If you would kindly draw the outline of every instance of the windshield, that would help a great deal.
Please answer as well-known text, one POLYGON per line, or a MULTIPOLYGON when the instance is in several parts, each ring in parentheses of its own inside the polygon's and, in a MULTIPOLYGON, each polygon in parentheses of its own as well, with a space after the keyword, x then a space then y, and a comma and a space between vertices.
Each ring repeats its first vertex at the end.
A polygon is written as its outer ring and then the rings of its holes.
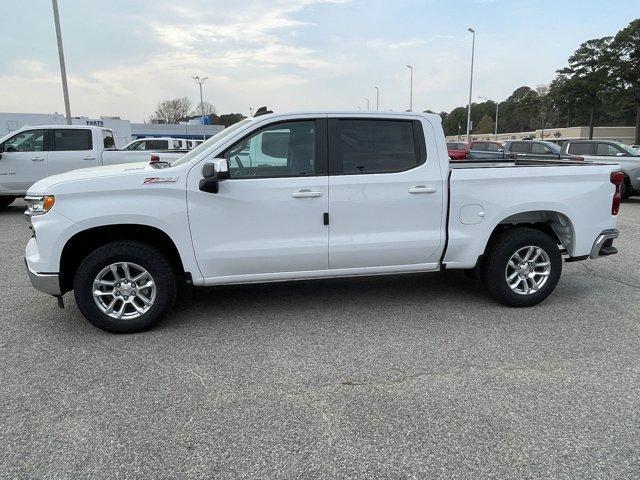
POLYGON ((630 156, 640 156, 640 151, 635 149, 628 145, 620 142, 615 142, 618 147, 619 147, 630 156))
POLYGON ((200 145, 181 157, 172 164, 174 166, 183 164, 188 162, 217 143, 221 141, 251 121, 251 118, 247 118, 224 129, 204 142, 200 145))

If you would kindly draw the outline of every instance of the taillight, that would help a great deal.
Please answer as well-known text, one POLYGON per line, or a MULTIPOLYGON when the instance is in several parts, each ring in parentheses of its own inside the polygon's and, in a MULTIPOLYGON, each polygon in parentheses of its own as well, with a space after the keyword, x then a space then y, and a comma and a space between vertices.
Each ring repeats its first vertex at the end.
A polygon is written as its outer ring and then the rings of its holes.
POLYGON ((615 185, 616 188, 613 197, 611 211, 612 215, 616 215, 619 213, 620 205, 622 200, 621 189, 622 182, 624 181, 624 176, 622 172, 617 171, 611 173, 610 178, 611 183, 615 185))
POLYGON ((151 155, 150 160, 151 163, 155 162, 159 162, 160 160, 160 159, 159 155, 151 155))

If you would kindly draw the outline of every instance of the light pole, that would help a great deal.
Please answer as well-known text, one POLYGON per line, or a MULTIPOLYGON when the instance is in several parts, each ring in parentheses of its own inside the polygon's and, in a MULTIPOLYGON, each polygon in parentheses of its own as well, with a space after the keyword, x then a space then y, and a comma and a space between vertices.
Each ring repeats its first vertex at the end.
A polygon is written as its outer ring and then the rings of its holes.
POLYGON ((193 78, 199 86, 200 94, 200 107, 201 111, 202 131, 202 135, 203 141, 206 140, 205 130, 204 115, 204 108, 203 99, 202 86, 205 82, 208 77, 206 77, 200 78, 199 76, 195 76, 191 78, 193 78))
POLYGON ((413 90, 413 86, 412 88, 413 82, 413 67, 409 65, 406 66, 410 69, 410 102, 409 111, 412 111, 412 106, 413 90))
POLYGON ((66 71, 63 47, 57 0, 52 0, 52 4, 53 10, 58 49, 62 83, 66 118, 66 123, 71 126, 71 117, 69 97, 68 91, 66 71))
POLYGON ((379 110, 379 87, 375 86, 374 88, 376 89, 376 110, 379 110))
POLYGON ((369 98, 365 98, 366 104, 366 109, 369 110, 370 110, 370 102, 369 98))
MULTIPOLYGON (((499 106, 500 102, 496 102, 496 106, 495 125, 495 129, 494 134, 496 142, 497 140, 498 128, 498 124, 499 106)), ((483 99, 487 101, 491 101, 491 100, 485 97, 480 96, 477 98, 483 99)))
POLYGON ((472 33, 472 41, 471 64, 470 74, 469 95, 468 107, 467 118, 467 143, 470 143, 471 117, 472 88, 473 82, 473 68, 474 64, 475 42, 475 30, 469 27, 467 30, 472 33))

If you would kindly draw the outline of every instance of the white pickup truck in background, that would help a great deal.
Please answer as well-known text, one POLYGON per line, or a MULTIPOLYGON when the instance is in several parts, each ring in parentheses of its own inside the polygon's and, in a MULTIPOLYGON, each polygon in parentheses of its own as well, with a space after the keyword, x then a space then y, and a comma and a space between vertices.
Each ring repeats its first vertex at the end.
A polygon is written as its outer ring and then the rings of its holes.
POLYGON ((203 142, 203 140, 186 139, 182 138, 168 137, 146 137, 144 138, 139 138, 122 147, 122 150, 138 150, 155 151, 178 150, 184 150, 185 152, 194 148, 203 142))
POLYGON ((150 328, 171 310, 179 281, 197 286, 464 269, 478 273, 495 299, 511 307, 530 306, 542 301, 556 288, 564 261, 579 261, 613 254, 623 177, 615 165, 557 160, 514 160, 450 164, 440 118, 426 113, 357 112, 265 114, 229 127, 173 163, 159 163, 86 169, 45 178, 29 188, 27 213, 33 233, 25 252, 28 274, 35 288, 59 298, 72 289, 79 309, 92 324, 112 332, 132 332, 150 328))
MULTIPOLYGON (((150 158, 149 150, 143 151, 120 150, 116 149, 112 131, 101 127, 72 125, 42 126, 24 127, 0 139, 0 209, 14 202, 16 197, 24 196, 28 188, 37 181, 48 176, 83 168, 134 162, 148 162, 150 158)), ((153 152, 162 161, 174 161, 186 152, 153 152)))

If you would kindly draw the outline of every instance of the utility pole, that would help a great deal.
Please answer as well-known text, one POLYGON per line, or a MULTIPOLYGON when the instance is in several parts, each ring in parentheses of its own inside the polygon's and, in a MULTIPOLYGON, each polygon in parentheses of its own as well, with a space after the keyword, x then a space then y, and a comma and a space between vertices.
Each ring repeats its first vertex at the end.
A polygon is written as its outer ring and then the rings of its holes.
POLYGON ((409 65, 406 66, 410 69, 410 100, 409 111, 412 111, 413 90, 413 67, 409 65))
POLYGON ((471 64, 470 74, 469 95, 468 107, 467 118, 467 133, 466 138, 467 144, 470 143, 471 117, 472 88, 473 82, 473 68, 474 64, 475 42, 475 30, 469 27, 467 30, 472 33, 472 41, 471 64))
POLYGON ((66 70, 63 47, 59 15, 57 0, 52 0, 52 4, 53 10, 58 49, 62 83, 65 108, 66 121, 67 125, 71 125, 71 115, 67 81, 66 70))
POLYGON ((191 78, 193 78, 199 86, 200 96, 201 122, 202 120, 202 135, 203 141, 206 140, 205 130, 204 115, 204 109, 203 98, 202 85, 204 84, 208 77, 206 77, 200 78, 199 76, 195 76, 191 78))
POLYGON ((379 87, 375 86, 374 88, 376 89, 376 110, 379 110, 379 87))

